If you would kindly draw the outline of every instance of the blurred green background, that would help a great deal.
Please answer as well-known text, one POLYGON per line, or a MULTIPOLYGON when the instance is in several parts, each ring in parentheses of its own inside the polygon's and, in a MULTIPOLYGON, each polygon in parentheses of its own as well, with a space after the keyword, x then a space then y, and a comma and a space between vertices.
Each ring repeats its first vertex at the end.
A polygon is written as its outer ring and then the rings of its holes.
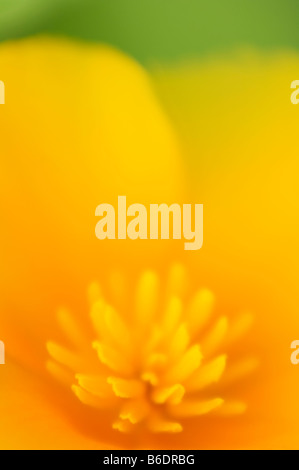
POLYGON ((41 33, 50 33, 81 38, 85 40, 106 42, 114 45, 127 52, 145 64, 156 62, 169 62, 175 60, 202 56, 208 53, 229 50, 243 46, 253 46, 264 49, 290 48, 299 49, 299 30, 298 26, 299 0, 0 0, 0 41, 41 33))

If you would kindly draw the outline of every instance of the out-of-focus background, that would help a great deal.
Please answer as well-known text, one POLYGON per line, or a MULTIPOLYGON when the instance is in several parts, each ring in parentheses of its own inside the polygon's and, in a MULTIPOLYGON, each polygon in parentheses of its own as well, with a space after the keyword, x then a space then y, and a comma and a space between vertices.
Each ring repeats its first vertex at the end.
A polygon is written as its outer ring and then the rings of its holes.
POLYGON ((41 0, 0 0, 0 41, 41 33, 51 33, 70 36, 90 41, 106 42, 116 46, 145 64, 156 62, 193 58, 215 52, 224 51, 245 46, 257 47, 266 50, 289 48, 294 49, 299 48, 298 18, 299 14, 299 4, 297 0, 212 0, 208 1, 194 0, 41 0))

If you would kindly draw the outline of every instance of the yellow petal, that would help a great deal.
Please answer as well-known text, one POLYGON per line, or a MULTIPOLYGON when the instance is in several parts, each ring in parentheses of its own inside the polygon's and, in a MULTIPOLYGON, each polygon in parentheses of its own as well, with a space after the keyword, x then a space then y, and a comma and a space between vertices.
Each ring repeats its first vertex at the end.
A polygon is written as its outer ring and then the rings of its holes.
POLYGON ((53 401, 57 389, 49 387, 48 383, 46 388, 40 379, 8 359, 6 365, 1 367, 0 373, 1 377, 0 396, 0 449, 9 450, 19 450, 36 449, 40 450, 49 449, 104 449, 112 447, 105 439, 94 439, 84 434, 69 420, 65 418, 65 412, 58 407, 53 401))

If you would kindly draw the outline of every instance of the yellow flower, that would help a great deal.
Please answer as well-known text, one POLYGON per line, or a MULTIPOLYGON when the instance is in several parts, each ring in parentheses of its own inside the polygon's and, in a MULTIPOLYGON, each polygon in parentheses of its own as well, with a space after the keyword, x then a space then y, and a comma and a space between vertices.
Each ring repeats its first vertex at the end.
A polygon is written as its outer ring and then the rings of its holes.
POLYGON ((285 54, 268 58, 256 54, 210 61, 193 67, 177 67, 153 74, 152 78, 133 60, 107 46, 87 45, 61 39, 34 38, 0 45, 1 78, 6 84, 6 104, 0 106, 1 158, 0 184, 1 202, 0 340, 5 343, 6 365, 0 365, 0 448, 98 449, 103 448, 265 448, 299 446, 297 433, 299 373, 289 362, 289 345, 298 327, 298 221, 296 217, 298 194, 298 151, 295 137, 298 127, 298 108, 289 102, 289 85, 297 76, 298 56, 285 54), (102 202, 114 204, 120 194, 126 194, 129 202, 196 202, 204 204, 204 248, 196 253, 186 254, 175 241, 123 241, 100 243, 94 235, 95 207, 102 202), (161 385, 170 372, 158 359, 169 355, 175 336, 166 334, 167 329, 163 323, 172 294, 168 287, 165 269, 174 259, 182 262, 189 271, 188 294, 184 293, 184 278, 177 283, 183 312, 177 327, 183 323, 190 338, 187 348, 196 356, 189 364, 198 365, 199 353, 203 356, 195 374, 205 378, 206 365, 212 364, 209 374, 219 379, 193 395, 189 389, 191 378, 175 376, 163 388, 176 387, 169 397, 161 392, 161 385), (132 374, 125 380, 134 380, 150 412, 140 423, 132 424, 124 411, 131 399, 115 396, 116 380, 125 378, 103 363, 103 346, 110 346, 118 339, 96 330, 105 326, 110 314, 132 334, 132 374), (136 274, 144 271, 148 266, 160 283, 157 316, 144 331, 132 314, 144 316, 148 306, 137 309, 132 303, 137 283, 136 274), (189 304, 199 285, 209 286, 218 298, 218 308, 197 336, 190 325, 189 304), (81 381, 91 376, 107 378, 114 402, 112 408, 98 409, 83 405, 70 388, 101 406, 105 402, 86 390, 81 381), (114 310, 102 317, 103 323, 93 325, 82 292, 91 279, 98 279, 103 289, 99 302, 93 297, 91 312, 105 305, 114 310), (208 330, 225 323, 222 314, 231 326, 226 339, 209 358, 204 348, 208 330), (232 314, 249 306, 255 314, 254 331, 235 343, 229 342, 241 332, 242 321, 234 326, 232 314), (49 338, 61 349, 48 368, 68 386, 64 388, 44 369, 49 356, 45 346, 49 338), (225 400, 209 413, 195 418, 195 404, 215 399, 225 400), (178 423, 169 429, 183 432, 158 434, 148 430, 154 416, 156 423, 178 423), (255 366, 250 354, 261 359, 261 366, 254 379, 230 382, 255 366), (74 314, 60 313, 59 317, 66 335, 57 327, 56 308, 65 302, 74 314), (79 356, 82 361, 71 369, 62 364, 62 351, 71 353, 69 361, 79 356), (113 427, 132 426, 131 434, 117 432, 113 427), (178 416, 192 399, 189 417, 178 416), (120 275, 108 276, 115 269, 126 274, 124 281, 120 275), (249 405, 247 412, 235 417, 232 413, 244 411, 245 403, 249 405), (227 363, 220 378, 225 354, 227 363))
MULTIPOLYGON (((214 390, 209 393, 209 387, 222 380, 228 358, 224 353, 230 342, 246 332, 251 323, 251 314, 241 315, 229 329, 226 316, 211 320, 215 296, 207 289, 197 290, 191 297, 184 300, 183 291, 186 284, 186 275, 182 266, 176 264, 170 271, 163 293, 159 292, 160 280, 157 274, 151 271, 144 272, 139 280, 134 299, 128 299, 132 315, 125 311, 119 312, 107 301, 100 286, 94 283, 89 290, 91 309, 90 316, 96 340, 92 341, 77 323, 75 317, 65 310, 59 311, 58 320, 71 346, 60 345, 55 342, 48 342, 48 351, 52 358, 48 363, 48 370, 57 378, 70 387, 81 402, 98 410, 110 410, 113 428, 123 432, 134 432, 137 426, 154 433, 167 432, 174 433, 181 432, 185 418, 202 416, 212 412, 231 415, 243 413, 247 406, 243 403, 225 399, 214 390)), ((231 380, 248 373, 256 365, 256 361, 247 359, 229 368, 225 381, 231 380)), ((118 275, 114 280, 116 289, 125 282, 118 275)), ((123 311, 126 303, 121 302, 123 311)), ((219 393, 224 393, 220 387, 219 393)))

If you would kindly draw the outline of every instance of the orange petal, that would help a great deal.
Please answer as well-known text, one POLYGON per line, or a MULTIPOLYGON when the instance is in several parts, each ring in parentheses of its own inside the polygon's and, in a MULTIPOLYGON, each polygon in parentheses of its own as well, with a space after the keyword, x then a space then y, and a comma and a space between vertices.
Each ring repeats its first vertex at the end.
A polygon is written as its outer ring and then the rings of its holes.
POLYGON ((8 358, 6 365, 0 367, 0 448, 5 450, 28 449, 106 449, 109 444, 90 439, 75 429, 60 411, 57 406, 53 406, 52 401, 51 392, 47 397, 47 391, 40 381, 36 379, 24 369, 17 365, 11 363, 8 358))

